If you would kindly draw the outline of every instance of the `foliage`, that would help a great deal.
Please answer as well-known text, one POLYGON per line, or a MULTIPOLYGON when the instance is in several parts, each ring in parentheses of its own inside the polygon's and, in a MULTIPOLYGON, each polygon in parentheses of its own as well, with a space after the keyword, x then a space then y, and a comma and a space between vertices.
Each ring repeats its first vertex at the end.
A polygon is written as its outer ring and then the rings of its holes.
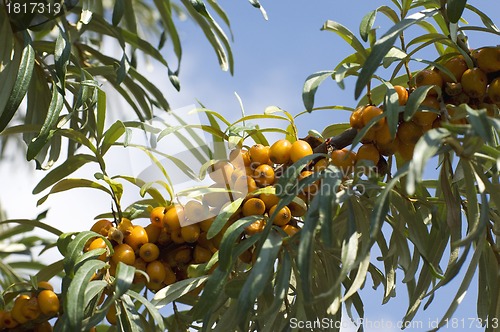
MULTIPOLYGON (((170 68, 155 47, 137 36, 139 15, 129 10, 130 3, 117 1, 113 9, 74 6, 81 24, 70 24, 65 16, 44 24, 55 26, 61 31, 56 41, 45 41, 42 33, 13 32, 5 19, 0 32, 16 50, 1 73, 16 72, 8 86, 11 91, 0 122, 3 136, 22 132, 28 137, 28 159, 44 160, 50 145, 49 165, 57 159, 62 136, 71 141, 67 159, 49 171, 33 190, 35 194, 50 190, 38 203, 43 204, 50 195, 76 188, 97 189, 109 195, 114 209, 96 217, 112 219, 107 228, 63 234, 38 220, 9 220, 20 225, 0 232, 0 241, 38 227, 58 235, 57 246, 64 259, 40 270, 36 275, 44 281, 61 274, 62 310, 50 317, 56 317, 55 330, 87 330, 101 323, 111 310, 115 310, 117 330, 257 330, 272 331, 290 328, 290 319, 313 321, 325 317, 340 322, 343 306, 351 319, 364 318, 364 306, 359 291, 365 287, 370 276, 374 287, 384 287, 383 304, 396 296, 395 280, 402 279, 410 298, 404 322, 412 321, 422 305, 430 306, 439 289, 455 278, 462 278, 459 287, 438 327, 442 326, 451 318, 476 273, 479 281, 477 314, 486 331, 494 331, 493 319, 499 317, 499 188, 500 167, 498 100, 472 97, 458 104, 445 84, 420 84, 418 78, 424 70, 411 71, 413 63, 424 63, 435 74, 452 77, 452 84, 464 83, 445 65, 448 59, 461 57, 469 70, 481 67, 477 55, 468 48, 466 32, 472 30, 500 35, 500 31, 487 15, 465 1, 392 1, 392 6, 381 6, 366 15, 360 25, 359 38, 340 23, 327 21, 322 29, 335 33, 350 44, 355 51, 330 70, 311 74, 304 84, 303 97, 306 113, 323 109, 346 109, 367 119, 359 128, 355 123, 329 125, 322 133, 299 140, 296 123, 304 113, 294 116, 279 108, 268 108, 264 114, 247 115, 232 123, 218 113, 202 106, 194 111, 206 117, 207 124, 194 124, 151 121, 153 105, 168 110, 168 103, 135 68, 135 55, 124 45, 135 47, 170 68), (159 244, 164 263, 175 269, 176 283, 152 282, 152 275, 135 265, 116 261, 119 244, 135 229, 130 221, 153 217, 154 208, 164 208, 162 216, 178 205, 179 197, 202 200, 211 194, 227 193, 231 199, 220 204, 203 235, 216 248, 204 262, 190 259, 170 265, 169 255, 184 247, 194 251, 202 242, 200 233, 192 244, 178 243, 173 240, 176 230, 169 224, 161 229, 171 237, 159 244), (225 187, 201 186, 179 191, 161 159, 166 157, 189 179, 209 178, 219 161, 231 162, 259 182, 252 165, 239 164, 231 158, 231 152, 256 158, 251 148, 270 145, 264 133, 281 133, 290 143, 305 142, 312 151, 280 163, 264 161, 256 164, 272 166, 273 185, 261 185, 248 193, 225 187), (413 144, 409 159, 401 149, 385 158, 377 150, 376 161, 361 157, 360 149, 353 164, 343 164, 359 144, 378 146, 366 137, 383 120, 393 141, 401 137, 401 127, 423 112, 436 115, 413 144), (142 150, 161 176, 150 182, 135 176, 107 173, 106 155, 114 146, 142 150), (358 107, 334 106, 314 107, 314 96, 321 83, 331 77, 342 89, 348 77, 356 76, 355 96, 361 98, 358 107), (104 77, 133 107, 141 121, 117 121, 106 128, 106 95, 95 77, 104 77), (244 215, 244 203, 263 194, 277 195, 276 212, 295 204, 307 211, 286 222, 295 229, 293 234, 277 223, 278 214, 271 211, 244 215), (87 44, 79 40, 91 32, 115 36, 123 48, 122 60, 112 59, 99 51, 102 38, 87 44), (191 163, 156 148, 162 140, 184 139, 186 150, 202 167, 194 170, 191 163), (142 198, 125 208, 121 205, 124 181, 136 185, 142 198), (22 125, 7 126, 27 92, 27 111, 22 125), (71 178, 72 173, 86 164, 97 167, 94 179, 71 178), (423 180, 423 173, 432 157, 438 162, 438 179, 423 180), (380 13, 394 23, 380 38, 374 25, 380 13), (461 17, 467 13, 478 14, 485 26, 469 26, 461 17), (432 61, 418 59, 416 53, 431 48, 435 48, 438 57, 432 61), (43 100, 47 113, 36 119, 32 98, 43 100), (254 122, 281 120, 287 128, 263 128, 254 122), (383 104, 379 115, 367 117, 367 107, 383 104), (406 37, 411 29, 423 29, 424 33, 407 41, 406 37), (135 139, 146 132, 151 145, 143 145, 135 139), (105 246, 89 250, 91 241, 103 239, 105 246), (215 141, 212 149, 203 145, 205 133, 215 141), (428 98, 439 100, 437 109, 424 105, 428 98), (396 87, 404 86, 407 98, 402 103, 396 87), (263 226, 253 234, 249 229, 263 220, 263 226), (335 161, 334 155, 340 151, 348 157, 335 161), (326 157, 327 163, 321 170, 317 165, 326 157), (319 191, 311 193, 311 186, 319 183, 319 191), (371 257, 375 247, 382 257, 371 257), (142 274, 147 282, 136 282, 142 274), (171 315, 164 318, 167 305, 171 315), (103 19, 111 15, 111 24, 103 19)), ((232 59, 227 39, 200 1, 181 1, 184 9, 200 25, 217 52, 222 67, 232 69, 232 59)), ((2 280, 3 303, 10 303, 18 293, 33 289, 37 283, 26 284, 14 274, 15 263, 1 268, 9 278, 2 280), (4 286, 17 283, 14 293, 4 286)), ((154 1, 178 59, 182 56, 171 14, 181 6, 154 1)), ((227 25, 227 19, 214 0, 207 2, 227 25)), ((499 76, 499 68, 487 74, 490 87, 499 76)), ((176 86, 178 70, 168 70, 172 83, 176 86)), ((24 238, 20 244, 35 243, 40 238, 24 238)))

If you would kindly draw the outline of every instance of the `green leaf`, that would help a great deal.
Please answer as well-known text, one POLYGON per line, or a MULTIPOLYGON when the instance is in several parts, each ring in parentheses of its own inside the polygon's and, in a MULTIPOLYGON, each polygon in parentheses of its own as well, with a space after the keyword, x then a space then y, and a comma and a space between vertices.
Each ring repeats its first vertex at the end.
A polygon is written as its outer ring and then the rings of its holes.
MULTIPOLYGON (((245 313, 250 311, 253 308, 255 299, 263 292, 269 281, 274 269, 273 267, 281 247, 282 237, 276 232, 271 231, 261 247, 259 254, 241 291, 238 300, 238 306, 241 311, 245 313)), ((241 328, 244 329, 245 323, 241 318, 246 316, 240 316, 239 323, 241 328)))
POLYGON ((426 98, 428 91, 434 88, 434 86, 420 86, 415 89, 410 95, 406 104, 404 114, 404 119, 406 122, 410 120, 416 112, 425 98, 426 98))
POLYGON ((38 220, 20 219, 11 219, 9 220, 5 220, 0 222, 0 225, 14 223, 31 227, 36 227, 44 230, 57 236, 61 236, 62 232, 56 228, 42 222, 38 220))
MULTIPOLYGON (((25 43, 19 60, 19 65, 15 65, 18 67, 16 75, 16 79, 8 98, 4 108, 0 110, 0 133, 4 130, 18 109, 28 89, 33 72, 33 68, 35 60, 35 53, 32 46, 29 34, 25 31, 23 35, 25 43)), ((18 55, 18 52, 14 53, 18 55)))
POLYGON ((76 331, 81 331, 82 321, 84 317, 84 312, 86 305, 84 302, 85 298, 85 294, 90 280, 95 271, 104 267, 106 263, 99 260, 90 260, 86 262, 79 268, 71 282, 66 293, 66 298, 63 302, 65 314, 68 316, 71 330, 76 331))
POLYGON ((447 0, 447 14, 448 18, 451 23, 457 23, 460 19, 461 18, 467 2, 467 0, 447 0))
POLYGON ((439 11, 436 9, 429 10, 424 10, 408 17, 402 20, 390 28, 374 45, 371 52, 363 66, 356 83, 355 90, 355 98, 358 99, 362 91, 371 79, 383 59, 392 47, 396 40, 405 29, 423 20, 436 14, 439 11))
POLYGON ((360 26, 360 35, 363 40, 363 41, 367 42, 369 34, 373 26, 377 14, 377 10, 372 10, 365 15, 361 21, 360 26))
POLYGON ((119 120, 114 123, 111 126, 104 134, 100 150, 101 154, 104 155, 115 142, 125 133, 125 129, 126 129, 123 123, 123 122, 119 121, 119 120))
POLYGON ((210 239, 217 235, 223 228, 228 221, 231 216, 237 211, 243 202, 243 198, 239 198, 224 207, 219 213, 216 218, 213 222, 208 231, 206 237, 210 239))
POLYGON ((304 84, 302 95, 302 99, 305 107, 308 112, 311 112, 314 106, 315 94, 319 85, 327 78, 331 76, 335 71, 322 71, 313 74, 308 77, 307 78, 304 84))
POLYGON ((100 142, 103 135, 106 117, 106 95, 104 91, 100 89, 98 89, 97 94, 97 102, 96 123, 96 134, 97 142, 100 142))
POLYGON ((37 194, 69 175, 84 165, 90 162, 96 162, 96 158, 93 156, 85 154, 80 154, 78 155, 70 156, 59 166, 52 170, 37 184, 33 190, 32 194, 37 194))
POLYGON ((425 166, 428 160, 437 153, 444 139, 452 134, 446 128, 435 128, 437 129, 432 129, 425 133, 419 140, 415 146, 413 157, 410 163, 408 176, 408 180, 406 184, 406 189, 409 195, 413 195, 416 190, 416 185, 421 182, 425 166))
POLYGON ((334 32, 344 39, 348 44, 352 46, 354 50, 360 54, 363 60, 368 56, 368 54, 365 48, 356 36, 346 27, 339 23, 334 21, 328 20, 323 26, 321 30, 325 30, 334 32))
POLYGON ((160 290, 156 292, 156 293, 150 303, 155 306, 155 308, 159 309, 174 301, 179 298, 205 283, 209 276, 199 276, 201 277, 187 279, 179 281, 160 290))
MULTIPOLYGON (((146 298, 135 292, 131 290, 128 290, 126 294, 140 303, 146 308, 151 316, 154 320, 158 327, 158 330, 163 331, 167 330, 165 329, 164 320, 157 308, 146 298)), ((197 286, 192 289, 199 287, 197 286)), ((155 295, 159 293, 157 291, 157 293, 155 295)), ((177 284, 180 282, 176 283, 177 284)))
POLYGON ((72 45, 67 36, 66 32, 59 27, 59 32, 55 44, 54 57, 56 73, 59 80, 59 84, 61 88, 62 94, 64 94, 66 83, 66 71, 68 63, 70 58, 72 45))
POLYGON ((467 291, 474 275, 475 275, 479 262, 485 241, 485 237, 483 235, 480 239, 475 250, 470 263, 455 296, 452 301, 446 312, 439 322, 437 326, 432 331, 436 331, 447 323, 454 313, 461 302, 467 291))
POLYGON ((79 188, 90 188, 102 190, 111 196, 111 192, 105 187, 98 183, 87 179, 81 179, 72 178, 68 179, 64 179, 55 184, 51 189, 49 193, 37 201, 37 205, 43 204, 51 194, 65 191, 70 189, 79 188))
POLYGON ((27 156, 27 160, 30 161, 34 159, 50 140, 54 133, 53 128, 56 124, 59 118, 59 115, 64 105, 64 99, 60 91, 59 87, 55 84, 53 84, 52 89, 52 97, 46 119, 45 120, 42 126, 40 133, 33 142, 28 145, 27 156))

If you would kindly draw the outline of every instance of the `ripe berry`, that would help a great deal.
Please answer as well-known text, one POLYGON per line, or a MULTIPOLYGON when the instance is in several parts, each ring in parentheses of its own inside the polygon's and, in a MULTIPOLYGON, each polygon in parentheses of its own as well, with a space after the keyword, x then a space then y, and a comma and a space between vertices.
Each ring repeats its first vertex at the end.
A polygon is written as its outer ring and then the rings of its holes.
POLYGON ((150 224, 145 227, 144 228, 147 234, 149 242, 154 243, 156 243, 163 229, 152 224, 150 224))
POLYGON ((290 152, 290 157, 292 162, 294 163, 303 158, 314 153, 310 145, 305 141, 301 140, 296 140, 292 145, 290 152))
POLYGON ((130 245, 134 251, 137 251, 144 244, 149 242, 148 236, 146 231, 145 230, 142 226, 137 225, 133 227, 133 228, 128 236, 126 236, 124 240, 126 244, 130 245))
POLYGON ((181 235, 185 242, 189 243, 193 243, 197 241, 200 235, 200 227, 196 224, 192 224, 184 227, 181 227, 181 235))
MULTIPOLYGON (((374 118, 383 114, 383 110, 375 106, 368 106, 363 110, 362 115, 362 119, 364 124, 366 125, 374 118)), ((373 126, 372 128, 376 130, 383 126, 385 122, 385 117, 383 117, 377 121, 373 126)))
POLYGON ((273 163, 280 164, 285 164, 289 162, 290 158, 290 154, 292 146, 292 143, 285 139, 282 139, 277 141, 270 147, 269 156, 269 157, 273 163))
POLYGON ((279 197, 276 195, 271 193, 269 194, 262 193, 264 194, 260 194, 259 197, 264 203, 266 208, 266 210, 268 210, 273 206, 279 203, 279 197))
POLYGON ((165 207, 156 207, 151 211, 150 216, 151 224, 159 228, 162 228, 163 226, 163 222, 162 222, 164 215, 166 211, 165 207))
POLYGON ((57 296, 53 291, 49 290, 42 290, 38 295, 38 301, 40 309, 41 312, 45 315, 51 316, 56 314, 59 310, 60 306, 59 298, 57 296))
POLYGON ((159 257, 160 252, 158 246, 153 243, 147 243, 143 245, 142 245, 139 251, 139 254, 142 259, 146 262, 151 262, 155 260, 159 257))
POLYGON ((350 125, 352 128, 359 129, 363 128, 364 125, 362 117, 362 113, 365 106, 361 106, 351 113, 350 118, 350 125))
POLYGON ((253 177, 256 183, 263 187, 266 186, 273 184, 275 180, 275 176, 274 169, 270 166, 266 164, 261 164, 263 165, 260 165, 254 170, 253 177))
POLYGON ((163 218, 163 225, 169 229, 169 230, 173 230, 178 229, 181 227, 181 222, 183 222, 185 217, 184 210, 181 206, 177 205, 174 206, 167 210, 163 218))
POLYGON ((265 224, 264 220, 257 220, 245 228, 245 233, 250 236, 258 233, 262 232, 265 226, 265 224))
POLYGON ((398 101, 400 106, 406 105, 409 95, 408 90, 404 87, 399 85, 395 85, 394 88, 396 92, 398 95, 398 101))
POLYGON ((113 225, 111 221, 105 219, 101 219, 94 223, 90 230, 95 232, 101 235, 106 236, 108 235, 108 232, 109 230, 113 225))
POLYGON ((364 144, 358 149, 357 156, 356 154, 357 161, 366 160, 372 161, 375 166, 378 162, 380 157, 379 151, 377 149, 374 144, 364 144))
MULTIPOLYGON (((429 85, 433 85, 440 88, 443 86, 443 80, 440 74, 437 72, 433 70, 429 69, 424 69, 417 74, 415 79, 416 85, 417 87, 429 85)), ((428 93, 428 95, 437 95, 437 90, 435 89, 431 89, 428 93)))
POLYGON ((422 128, 416 124, 410 121, 411 122, 402 122, 399 126, 397 132, 397 136, 401 143, 406 144, 415 144, 420 138, 423 134, 422 128))
POLYGON ((488 81, 486 73, 479 68, 467 69, 462 76, 461 82, 463 90, 469 97, 474 98, 482 98, 486 93, 487 85, 488 81))
POLYGON ((111 258, 114 263, 117 264, 121 262, 128 265, 133 265, 135 261, 135 253, 133 249, 130 245, 124 243, 118 245, 114 248, 114 252, 111 258))
POLYGON ((292 236, 298 232, 299 230, 300 232, 300 228, 287 224, 283 226, 280 227, 286 232, 288 236, 292 236))
POLYGON ((249 198, 243 205, 242 212, 244 216, 258 215, 262 215, 265 213, 266 209, 265 203, 260 199, 258 198, 249 198))
POLYGON ((249 152, 251 163, 255 163, 256 165, 263 164, 267 163, 269 159, 269 147, 265 146, 261 144, 255 144, 250 148, 249 152))
POLYGON ((291 219, 291 212, 287 206, 284 207, 276 212, 277 208, 279 206, 276 205, 271 208, 269 212, 269 216, 271 217, 276 213, 276 214, 273 219, 273 222, 275 225, 282 226, 286 225, 291 219))
POLYGON ((146 268, 146 272, 150 278, 150 282, 155 283, 162 283, 166 275, 166 273, 165 269, 163 265, 160 261, 156 260, 149 263, 146 268))
POLYGON ((331 163, 336 166, 338 167, 346 174, 353 172, 355 163, 356 161, 356 154, 348 149, 344 148, 340 150, 336 150, 332 151, 331 156, 331 163))
MULTIPOLYGON (((94 239, 90 244, 88 248, 88 252, 89 251, 97 249, 106 249, 107 247, 107 245, 103 238, 99 238, 101 237, 94 239)), ((106 252, 105 252, 98 257, 99 260, 105 261, 106 259, 106 252)))
POLYGON ((453 75, 452 77, 451 77, 443 72, 440 71, 441 77, 442 77, 444 82, 460 82, 461 78, 463 74, 468 68, 467 64, 463 56, 456 56, 446 61, 443 66, 450 71, 453 75))

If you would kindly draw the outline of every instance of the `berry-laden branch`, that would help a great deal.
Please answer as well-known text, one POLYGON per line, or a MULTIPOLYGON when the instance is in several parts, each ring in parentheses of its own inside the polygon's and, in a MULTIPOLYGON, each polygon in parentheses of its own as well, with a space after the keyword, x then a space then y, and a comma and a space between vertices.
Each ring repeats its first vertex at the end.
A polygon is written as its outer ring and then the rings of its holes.
MULTIPOLYGON (((341 149, 351 144, 356 136, 358 132, 358 130, 354 128, 351 128, 346 130, 340 134, 336 136, 328 138, 325 141, 318 145, 313 147, 314 153, 328 153, 328 150, 331 149, 336 150, 341 149)), ((305 141, 308 141, 307 137, 305 141)))

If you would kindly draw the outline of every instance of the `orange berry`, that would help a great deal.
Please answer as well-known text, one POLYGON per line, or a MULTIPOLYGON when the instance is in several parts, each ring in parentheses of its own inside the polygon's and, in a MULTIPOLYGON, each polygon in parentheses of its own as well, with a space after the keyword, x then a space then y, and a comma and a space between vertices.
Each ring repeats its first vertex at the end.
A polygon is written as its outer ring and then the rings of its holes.
POLYGON ((401 157, 403 160, 408 161, 412 159, 415 146, 415 144, 408 144, 400 143, 398 147, 398 153, 401 157))
POLYGON ((379 143, 376 144, 378 150, 382 155, 387 156, 393 155, 398 150, 399 140, 397 139, 395 139, 390 142, 385 144, 379 143))
POLYGON ((261 164, 263 165, 260 165, 254 170, 253 177, 256 183, 263 187, 266 186, 273 184, 275 180, 275 176, 274 169, 270 166, 266 164, 261 164))
POLYGON ((285 232, 288 236, 292 236, 298 232, 299 230, 300 232, 300 228, 287 224, 281 227, 285 232))
POLYGON ((185 242, 189 243, 193 243, 197 241, 200 235, 200 227, 196 224, 193 224, 182 227, 181 228, 181 235, 185 242))
POLYGON ((269 156, 270 160, 274 163, 279 164, 285 164, 289 162, 290 160, 290 155, 291 151, 292 143, 285 139, 282 139, 277 141, 270 147, 269 156))
POLYGON ((435 96, 427 96, 421 104, 421 108, 425 111, 417 111, 412 118, 412 121, 421 126, 426 126, 431 125, 438 116, 437 113, 430 111, 433 110, 438 111, 440 108, 440 104, 435 96))
POLYGON ((183 247, 178 248, 175 252, 173 257, 176 263, 181 265, 183 264, 187 264, 191 261, 192 257, 192 255, 191 248, 187 246, 183 246, 183 247))
POLYGON ((207 232, 211 226, 216 217, 215 216, 204 220, 199 223, 200 228, 203 232, 207 232))
POLYGON ((300 198, 298 198, 296 199, 300 201, 299 202, 293 201, 287 205, 289 208, 292 216, 295 217, 301 217, 305 215, 307 211, 307 206, 306 206, 304 201, 300 198))
POLYGON ((184 209, 180 206, 176 205, 167 210, 163 218, 163 225, 169 229, 169 230, 173 230, 178 229, 181 227, 181 222, 183 222, 185 217, 184 209))
POLYGON ((258 233, 262 232, 265 226, 265 221, 263 220, 257 220, 245 228, 245 233, 250 236, 258 233))
MULTIPOLYGON (((362 115, 362 119, 364 124, 366 125, 374 118, 383 114, 383 110, 375 106, 368 106, 363 110, 362 115)), ((382 127, 385 122, 385 117, 384 117, 380 119, 373 125, 372 129, 373 127, 376 130, 382 127)))
POLYGON ((187 202, 185 206, 184 207, 185 217, 191 221, 194 222, 205 220, 209 215, 209 211, 208 206, 205 205, 198 201, 193 200, 188 202, 187 202))
POLYGON ((145 227, 144 228, 147 234, 149 242, 154 243, 156 243, 158 240, 162 230, 162 228, 158 227, 153 224, 150 224, 145 227))
POLYGON ((179 228, 171 231, 171 240, 176 244, 181 244, 185 243, 185 241, 183 237, 182 238, 181 229, 183 228, 179 228))
POLYGON ((330 162, 329 161, 327 158, 323 158, 319 160, 314 164, 313 170, 316 172, 320 172, 326 169, 328 166, 330 162))
POLYGON ((208 168, 208 174, 211 179, 215 182, 221 184, 225 184, 230 182, 231 175, 234 169, 233 165, 227 161, 218 161, 212 165, 208 168))
POLYGON ((374 142, 376 138, 376 131, 377 131, 374 127, 370 127, 363 137, 361 138, 361 142, 365 144, 368 143, 374 142))
MULTIPOLYGON (((257 185, 254 179, 250 176, 242 176, 236 180, 233 187, 233 190, 238 192, 240 193, 235 193, 238 197, 242 196, 246 196, 247 194, 252 192, 258 189, 257 185)), ((253 175, 253 170, 252 173, 253 175)))
POLYGON ((336 150, 332 151, 331 156, 331 163, 336 166, 340 168, 344 174, 347 174, 353 172, 355 163, 356 161, 356 154, 348 149, 344 148, 340 150, 336 150))
POLYGON ((118 224, 117 229, 124 235, 122 236, 126 236, 130 234, 134 227, 134 226, 130 220, 126 218, 122 218, 121 222, 118 224))
MULTIPOLYGON (((431 85, 433 85, 440 88, 443 86, 443 80, 440 74, 437 72, 433 70, 429 69, 424 69, 417 74, 415 78, 415 82, 417 87, 431 85)), ((435 89, 431 89, 428 93, 428 95, 437 95, 437 90, 435 89)))
POLYGON ((38 299, 35 295, 26 302, 22 309, 22 313, 24 317, 25 317, 29 320, 33 320, 37 319, 40 315, 40 309, 38 301, 38 299))
POLYGON ((172 269, 168 264, 164 263, 163 264, 165 271, 165 277, 163 281, 164 284, 166 285, 170 285, 176 282, 177 280, 176 274, 174 273, 172 269))
POLYGON ((12 316, 11 311, 5 311, 2 319, 4 328, 11 329, 12 329, 18 326, 19 324, 12 316))
POLYGON ((398 126, 397 135, 397 136, 401 143, 406 144, 415 144, 420 138, 423 134, 422 128, 416 124, 410 121, 411 122, 403 122, 398 126))
POLYGON ((95 232, 101 235, 106 236, 108 235, 108 232, 111 227, 113 227, 113 223, 110 221, 105 219, 101 219, 94 223, 90 230, 95 232))
POLYGON ((244 216, 258 215, 262 215, 265 213, 266 209, 265 202, 258 198, 249 198, 243 205, 242 212, 244 216))
POLYGON ((113 303, 108 310, 106 314, 106 319, 110 325, 115 325, 117 324, 117 313, 115 304, 113 303))
POLYGON ((194 262, 195 264, 199 264, 208 262, 211 258, 213 253, 209 250, 199 245, 196 245, 193 252, 193 256, 194 262))
POLYGON ((146 230, 141 226, 137 225, 133 227, 133 228, 129 235, 124 238, 124 242, 132 247, 133 250, 136 251, 144 244, 149 242, 148 236, 146 230))
POLYGON ((294 163, 303 158, 314 153, 310 145, 305 141, 301 140, 296 140, 292 145, 290 153, 290 157, 292 162, 294 163))
MULTIPOLYGON (((141 271, 145 272, 146 270, 147 262, 143 259, 141 257, 137 257, 135 260, 133 267, 134 266, 136 270, 134 274, 134 278, 133 283, 137 284, 138 283, 142 283, 146 282, 146 277, 142 274, 137 271, 141 271)), ((142 249, 144 246, 140 248, 142 249)))
POLYGON ((151 224, 159 228, 162 228, 163 226, 163 222, 162 222, 164 215, 166 211, 165 207, 156 207, 151 211, 150 216, 150 218, 151 224))
MULTIPOLYGON (((96 249, 106 249, 107 247, 107 245, 103 238, 99 238, 101 237, 97 238, 91 242, 88 248, 88 252, 89 251, 96 249)), ((105 261, 106 259, 106 252, 105 252, 98 257, 99 260, 105 261)))
POLYGON ((268 162, 269 158, 269 147, 265 146, 261 144, 255 144, 250 148, 249 152, 251 163, 262 164, 264 164, 268 162))
POLYGON ((352 128, 359 129, 363 128, 364 125, 362 117, 362 113, 365 106, 360 106, 353 111, 350 116, 350 125, 352 128))
POLYGON ((492 81, 488 87, 487 93, 489 98, 490 98, 493 103, 500 104, 500 77, 497 77, 492 81))
POLYGON ((30 298, 30 296, 23 294, 21 295, 20 295, 15 299, 14 304, 11 310, 11 314, 13 319, 17 321, 20 324, 24 324, 28 322, 28 318, 23 315, 23 309, 26 305, 30 298))
POLYGON ((482 98, 486 94, 487 86, 488 81, 486 73, 479 68, 474 68, 472 69, 467 69, 462 76, 461 82, 463 90, 469 97, 474 98, 482 98))
POLYGON ((375 145, 371 144, 363 144, 358 150, 356 157, 357 161, 363 160, 367 160, 372 161, 375 166, 378 162, 380 157, 380 154, 378 150, 375 145))
POLYGON ((456 56, 446 61, 443 66, 450 71, 453 75, 453 77, 451 77, 443 72, 440 71, 441 77, 442 77, 444 82, 460 82, 461 78, 463 74, 468 68, 467 64, 463 56, 456 56))
POLYGON ((142 259, 146 262, 151 262, 155 260, 159 257, 160 252, 158 246, 153 243, 147 243, 143 245, 142 245, 139 251, 139 254, 142 259))
POLYGON ((404 106, 402 105, 406 105, 409 95, 408 90, 404 87, 399 85, 395 85, 394 88, 398 96, 399 105, 404 106))
POLYGON ((52 290, 54 290, 52 285, 47 281, 39 281, 37 284, 38 289, 46 289, 54 291, 52 290))
POLYGON ((135 253, 133 249, 130 245, 124 243, 118 245, 114 248, 114 252, 112 256, 111 255, 111 260, 117 265, 120 261, 121 262, 128 265, 133 265, 135 261, 135 253))
POLYGON ((490 73, 500 71, 500 47, 486 47, 481 49, 474 53, 474 57, 476 58, 477 64, 480 69, 486 73, 490 73))
POLYGON ((378 144, 386 144, 391 142, 394 138, 392 137, 390 132, 388 123, 386 121, 382 127, 378 129, 375 133, 374 141, 378 144))
POLYGON ((45 315, 51 316, 56 314, 59 310, 60 306, 60 302, 58 297, 53 291, 49 290, 42 290, 38 295, 38 301, 40 309, 41 312, 45 315))
POLYGON ((279 197, 276 195, 271 193, 269 194, 263 194, 265 193, 261 194, 260 193, 259 198, 264 202, 266 209, 267 210, 268 210, 273 206, 279 203, 279 197))
POLYGON ((164 266, 160 261, 156 260, 149 263, 146 268, 146 272, 150 278, 150 282, 155 283, 161 283, 165 279, 166 273, 164 266))
POLYGON ((276 213, 276 214, 273 219, 273 222, 275 225, 282 226, 286 225, 290 221, 292 216, 291 213, 290 209, 286 206, 276 212, 277 208, 279 206, 275 205, 269 211, 269 216, 271 217, 276 213))

